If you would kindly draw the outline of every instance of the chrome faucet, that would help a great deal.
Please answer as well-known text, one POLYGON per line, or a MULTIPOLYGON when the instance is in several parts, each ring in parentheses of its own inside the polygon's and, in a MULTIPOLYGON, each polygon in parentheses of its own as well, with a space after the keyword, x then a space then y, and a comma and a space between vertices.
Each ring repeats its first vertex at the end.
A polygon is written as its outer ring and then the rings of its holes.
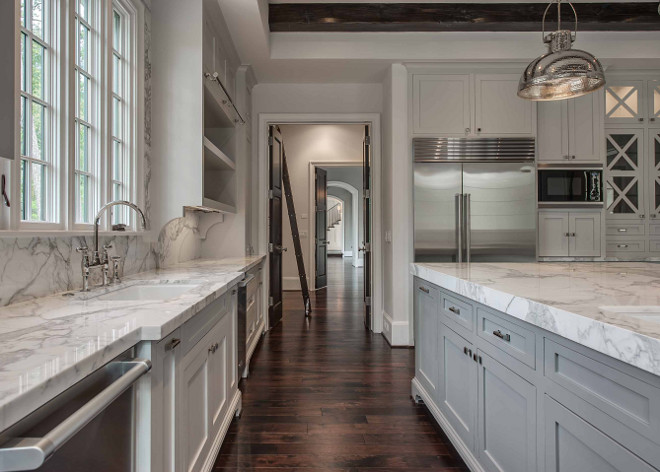
MULTIPOLYGON (((102 268, 103 278, 103 286, 109 285, 109 259, 108 250, 113 246, 109 245, 104 245, 102 255, 99 249, 99 226, 103 213, 110 208, 121 205, 126 206, 132 209, 141 217, 142 223, 142 228, 146 230, 146 219, 144 214, 138 206, 130 202, 118 200, 109 203, 103 206, 98 212, 94 221, 94 249, 90 259, 88 247, 80 247, 76 249, 83 254, 81 265, 83 282, 83 286, 82 291, 89 291, 89 283, 90 269, 98 267, 102 268)), ((120 257, 116 256, 112 258, 113 262, 113 268, 112 283, 117 283, 120 281, 119 276, 120 257)))

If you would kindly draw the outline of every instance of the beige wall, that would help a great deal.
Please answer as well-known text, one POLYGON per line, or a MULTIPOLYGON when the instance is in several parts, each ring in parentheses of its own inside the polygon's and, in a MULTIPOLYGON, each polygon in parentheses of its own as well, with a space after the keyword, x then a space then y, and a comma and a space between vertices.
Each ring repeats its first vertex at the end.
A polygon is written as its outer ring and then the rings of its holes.
MULTIPOLYGON (((285 148, 298 224, 301 235, 302 250, 310 288, 314 287, 314 274, 309 273, 310 263, 310 238, 314 238, 313 230, 309 230, 314 214, 314 209, 310 202, 310 191, 313 184, 310 180, 310 163, 340 163, 350 162, 361 163, 364 133, 362 125, 325 125, 281 125, 285 148)), ((289 249, 284 253, 283 268, 283 283, 285 289, 294 290, 300 288, 292 238, 288 217, 288 210, 284 204, 283 235, 283 245, 289 249)))

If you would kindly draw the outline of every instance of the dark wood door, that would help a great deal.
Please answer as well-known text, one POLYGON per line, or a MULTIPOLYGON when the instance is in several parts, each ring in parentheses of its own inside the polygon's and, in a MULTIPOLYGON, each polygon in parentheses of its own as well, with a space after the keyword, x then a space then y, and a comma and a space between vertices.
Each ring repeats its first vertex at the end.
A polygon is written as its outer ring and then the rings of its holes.
POLYGON ((282 189, 282 168, 283 140, 279 127, 270 125, 269 132, 269 259, 269 327, 275 326, 282 318, 282 214, 282 200, 283 196, 282 189))
POLYGON ((327 247, 328 243, 327 238, 327 171, 316 167, 315 172, 315 229, 315 240, 316 244, 315 259, 316 270, 315 277, 315 288, 319 289, 327 286, 327 247))
POLYGON ((363 234, 364 238, 363 242, 364 260, 364 321, 365 325, 368 329, 372 329, 371 296, 372 263, 371 258, 371 146, 370 125, 365 125, 363 151, 363 219, 363 234))

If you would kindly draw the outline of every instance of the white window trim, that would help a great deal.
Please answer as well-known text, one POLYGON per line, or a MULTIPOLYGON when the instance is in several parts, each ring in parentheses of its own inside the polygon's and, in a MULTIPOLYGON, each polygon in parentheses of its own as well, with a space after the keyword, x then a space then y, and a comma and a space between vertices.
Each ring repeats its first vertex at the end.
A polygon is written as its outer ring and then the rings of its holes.
MULTIPOLYGON (((75 193, 77 189, 73 178, 75 170, 75 152, 70 151, 75 144, 75 133, 74 118, 76 99, 71 86, 75 63, 75 40, 76 36, 73 5, 63 0, 55 1, 48 13, 51 21, 51 50, 65 57, 57 62, 51 58, 49 72, 52 82, 51 110, 53 118, 50 127, 49 145, 54 155, 52 164, 53 172, 52 212, 59 214, 58 223, 21 221, 20 194, 20 149, 15 160, 6 163, 10 168, 10 193, 12 203, 6 228, 0 230, 0 237, 47 236, 63 237, 93 233, 93 224, 75 224, 75 193), (64 50, 64 44, 70 44, 68 50, 64 50)), ((132 158, 131 200, 145 211, 144 156, 145 119, 144 92, 144 61, 145 47, 144 36, 145 6, 141 0, 115 0, 130 16, 131 22, 130 43, 131 63, 135 69, 131 81, 131 125, 127 127, 130 131, 132 158)), ((98 193, 102 202, 111 201, 111 158, 107 158, 99 164, 103 167, 98 193)), ((125 232, 109 232, 110 215, 102 221, 101 234, 135 236, 147 233, 133 223, 125 232)), ((15 96, 16 118, 20 117, 20 67, 17 73, 15 96)), ((109 133, 103 132, 99 140, 99 151, 110 149, 111 141, 109 133)), ((105 19, 111 28, 113 2, 99 1, 110 14, 105 14, 105 19)), ((110 113, 105 112, 100 118, 99 129, 109 130, 111 125, 108 119, 110 113)), ((102 48, 109 48, 110 54, 101 51, 101 58, 112 61, 112 45, 101 40, 102 48)), ((111 76, 106 81, 100 97, 111 96, 111 76)), ((110 69, 106 63, 100 67, 100 74, 106 74, 110 69)), ((20 44, 17 39, 16 52, 20 56, 20 44)), ((106 38, 111 37, 110 29, 106 29, 106 38)), ((20 17, 20 9, 16 9, 16 15, 20 17)), ((20 65, 20 57, 15 64, 20 65)), ((132 222, 138 221, 132 216, 132 222)))
MULTIPOLYGON (((21 217, 21 185, 20 172, 21 164, 20 145, 15 158, 12 163, 11 176, 11 181, 15 183, 11 189, 13 202, 10 220, 11 228, 21 231, 60 230, 64 229, 63 218, 63 202, 61 196, 63 185, 63 155, 62 124, 65 118, 62 100, 63 75, 64 71, 62 62, 54 60, 57 52, 62 50, 64 27, 62 21, 65 1, 53 1, 47 13, 49 43, 48 50, 48 74, 51 84, 49 94, 50 117, 45 138, 47 145, 46 152, 51 153, 51 173, 49 185, 52 189, 49 195, 56 200, 49 203, 48 212, 60 222, 45 222, 23 221, 21 217)), ((19 67, 16 76, 17 81, 16 94, 16 116, 20 119, 21 86, 20 81, 20 39, 16 52, 19 56, 17 63, 19 67)), ((15 13, 18 15, 17 24, 20 24, 20 6, 15 13)), ((26 49, 26 56, 32 53, 26 49)), ((16 143, 21 143, 19 137, 16 143)), ((19 127, 16 133, 20 133, 19 127)))

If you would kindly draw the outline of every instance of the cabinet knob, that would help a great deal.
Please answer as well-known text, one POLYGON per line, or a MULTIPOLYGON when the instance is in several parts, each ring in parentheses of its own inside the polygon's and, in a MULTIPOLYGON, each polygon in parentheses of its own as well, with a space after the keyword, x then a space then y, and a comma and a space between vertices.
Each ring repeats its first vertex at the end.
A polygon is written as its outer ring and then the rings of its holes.
POLYGON ((181 339, 177 338, 172 338, 171 340, 166 347, 166 350, 171 350, 175 348, 181 343, 181 339))
POLYGON ((641 219, 645 219, 646 215, 644 214, 640 214, 639 217, 641 219))
POLYGON ((477 128, 477 132, 481 132, 483 130, 481 128, 477 128))
POLYGON ((573 154, 571 157, 572 160, 575 160, 576 158, 575 154, 574 156, 573 154))
POLYGON ((465 133, 467 133, 465 134, 470 133, 471 129, 469 128, 465 128, 465 133))
POLYGON ((644 120, 644 118, 638 118, 639 123, 640 122, 643 122, 644 120))
POLYGON ((653 117, 648 120, 651 122, 655 122, 656 118, 654 117, 653 117))
POLYGON ((628 244, 617 244, 617 248, 627 248, 628 246, 628 244))

